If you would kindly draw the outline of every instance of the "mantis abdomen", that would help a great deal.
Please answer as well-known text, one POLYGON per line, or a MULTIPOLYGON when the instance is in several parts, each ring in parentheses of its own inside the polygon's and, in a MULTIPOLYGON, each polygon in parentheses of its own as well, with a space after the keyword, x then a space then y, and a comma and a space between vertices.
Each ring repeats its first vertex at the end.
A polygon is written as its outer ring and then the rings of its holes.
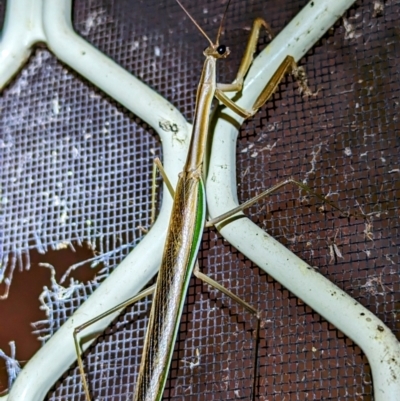
POLYGON ((153 305, 150 316, 134 398, 135 401, 152 401, 161 400, 173 352, 189 281, 195 264, 204 226, 206 214, 204 185, 200 177, 200 168, 197 172, 181 172, 177 185, 171 217, 170 229, 167 235, 162 262, 153 299, 153 305), (196 210, 196 213, 188 213, 188 210, 196 210))

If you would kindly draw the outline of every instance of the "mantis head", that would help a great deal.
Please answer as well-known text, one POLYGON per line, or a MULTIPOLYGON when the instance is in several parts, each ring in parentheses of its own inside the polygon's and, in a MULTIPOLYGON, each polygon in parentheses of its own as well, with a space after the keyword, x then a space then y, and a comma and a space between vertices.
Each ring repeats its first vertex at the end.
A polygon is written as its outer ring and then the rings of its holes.
POLYGON ((204 49, 203 53, 206 57, 211 56, 217 59, 225 58, 231 53, 228 47, 224 45, 219 43, 219 40, 221 35, 223 23, 230 3, 230 0, 229 0, 225 9, 223 17, 220 24, 217 36, 215 43, 211 40, 205 32, 184 7, 179 0, 176 1, 203 35, 208 41, 209 41, 210 45, 204 49))

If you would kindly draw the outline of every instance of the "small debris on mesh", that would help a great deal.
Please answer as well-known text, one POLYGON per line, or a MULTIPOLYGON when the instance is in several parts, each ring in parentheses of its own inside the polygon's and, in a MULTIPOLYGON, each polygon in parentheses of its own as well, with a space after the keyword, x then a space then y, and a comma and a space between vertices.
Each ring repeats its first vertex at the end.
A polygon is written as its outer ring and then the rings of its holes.
POLYGON ((372 231, 373 226, 372 219, 365 221, 365 228, 363 232, 364 232, 365 236, 368 240, 373 241, 374 237, 374 235, 372 231))
POLYGON ((363 35, 360 33, 356 33, 356 28, 354 24, 350 23, 349 19, 343 17, 343 24, 345 31, 345 39, 347 40, 356 39, 363 35))
POLYGON ((371 277, 366 280, 365 284, 360 286, 360 288, 364 290, 365 292, 374 296, 379 295, 384 295, 389 289, 389 291, 393 291, 393 289, 383 284, 382 277, 382 272, 379 276, 371 277))
POLYGON ((339 248, 336 243, 336 239, 339 232, 339 230, 337 230, 334 237, 328 247, 329 247, 330 258, 329 263, 332 264, 337 260, 337 258, 343 259, 343 256, 339 248))
POLYGON ((192 360, 193 361, 188 361, 185 359, 183 359, 181 360, 184 365, 189 366, 189 370, 193 370, 195 367, 200 366, 200 360, 201 360, 200 356, 200 352, 199 348, 196 348, 196 356, 191 358, 192 360))
POLYGON ((372 17, 375 18, 383 14, 384 8, 385 7, 383 2, 379 0, 375 0, 373 3, 373 10, 372 17))
POLYGON ((318 88, 316 92, 311 91, 311 90, 308 85, 308 79, 304 68, 302 67, 298 67, 294 69, 293 68, 292 73, 297 82, 299 86, 299 93, 306 97, 309 96, 316 97, 318 94, 319 90, 318 88))

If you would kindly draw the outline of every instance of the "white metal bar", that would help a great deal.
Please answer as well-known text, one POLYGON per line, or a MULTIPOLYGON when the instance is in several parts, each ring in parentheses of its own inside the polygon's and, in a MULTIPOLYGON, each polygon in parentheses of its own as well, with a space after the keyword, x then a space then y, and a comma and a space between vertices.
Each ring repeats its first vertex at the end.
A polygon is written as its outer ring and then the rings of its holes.
POLYGON ((156 130, 159 135, 166 135, 160 127, 160 122, 167 120, 172 121, 177 125, 181 135, 187 135, 191 132, 187 132, 188 124, 182 115, 173 105, 142 82, 102 53, 74 32, 71 19, 72 0, 43 0, 44 9, 43 16, 43 24, 46 37, 46 42, 49 48, 58 58, 106 93, 146 122, 156 130))
POLYGON ((20 69, 25 63, 30 55, 33 44, 44 40, 44 33, 41 27, 41 19, 42 5, 41 1, 23 0, 16 0, 7 2, 4 24, 0 39, 0 91, 20 69))

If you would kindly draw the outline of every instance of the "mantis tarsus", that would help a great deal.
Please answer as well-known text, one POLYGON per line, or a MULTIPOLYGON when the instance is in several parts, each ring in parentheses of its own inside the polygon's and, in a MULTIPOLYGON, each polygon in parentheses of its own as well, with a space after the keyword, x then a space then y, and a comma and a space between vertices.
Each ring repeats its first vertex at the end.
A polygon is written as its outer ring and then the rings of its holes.
MULTIPOLYGON (((219 43, 222 29, 223 18, 214 44, 178 1, 179 4, 209 42, 209 46, 204 51, 205 60, 197 92, 195 113, 192 136, 187 159, 174 193, 174 202, 160 270, 156 285, 147 289, 129 301, 125 305, 130 304, 154 292, 153 301, 140 369, 134 397, 135 401, 143 400, 156 401, 162 398, 187 289, 192 271, 199 278, 221 291, 239 303, 257 318, 259 313, 253 308, 220 285, 203 274, 196 266, 197 254, 201 241, 203 229, 206 224, 206 196, 203 181, 203 162, 209 129, 209 117, 211 105, 214 96, 223 104, 244 118, 249 118, 267 101, 284 75, 291 70, 297 70, 293 57, 288 56, 278 68, 274 76, 261 93, 250 110, 242 109, 226 96, 224 92, 239 92, 242 88, 244 78, 252 62, 260 30, 263 26, 270 33, 269 25, 263 20, 259 18, 254 21, 249 41, 236 78, 232 84, 216 84, 216 60, 229 56, 229 48, 219 43)), ((271 188, 245 204, 227 214, 208 222, 207 226, 217 224, 288 183, 293 183, 308 191, 308 187, 294 180, 287 180, 271 188)), ((80 346, 77 336, 79 332, 89 325, 123 306, 119 306, 77 328, 74 336, 78 354, 78 362, 82 376, 86 397, 90 401, 90 395, 83 368, 80 346)), ((322 196, 318 197, 335 207, 329 200, 322 196)), ((252 399, 256 394, 253 385, 252 399)), ((255 359, 258 353, 255 347, 255 359)))

